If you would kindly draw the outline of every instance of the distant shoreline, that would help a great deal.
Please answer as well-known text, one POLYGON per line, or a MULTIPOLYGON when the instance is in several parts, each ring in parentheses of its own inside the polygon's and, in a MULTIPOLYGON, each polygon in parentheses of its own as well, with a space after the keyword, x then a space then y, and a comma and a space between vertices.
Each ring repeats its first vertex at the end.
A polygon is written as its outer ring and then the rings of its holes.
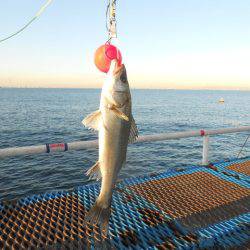
MULTIPOLYGON (((168 91, 229 91, 250 92, 250 89, 245 89, 247 90, 241 89, 171 89, 165 88, 167 89, 161 88, 140 88, 130 88, 133 90, 144 90, 152 91, 150 90, 168 91)), ((64 90, 100 90, 101 88, 63 88, 64 87, 58 88, 38 87, 10 87, 0 86, 0 89, 37 89, 37 90, 39 89, 43 90, 47 89, 57 90, 55 89, 61 90, 59 89, 64 90)))

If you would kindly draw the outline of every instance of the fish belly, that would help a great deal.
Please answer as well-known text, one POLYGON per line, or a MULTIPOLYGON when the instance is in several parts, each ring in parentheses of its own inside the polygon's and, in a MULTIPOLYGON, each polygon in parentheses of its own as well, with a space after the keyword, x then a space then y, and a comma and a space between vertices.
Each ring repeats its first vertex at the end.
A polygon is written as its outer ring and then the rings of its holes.
POLYGON ((119 172, 121 168, 124 164, 126 159, 127 147, 130 127, 129 123, 118 118, 113 114, 109 111, 103 111, 103 125, 99 131, 99 155, 100 169, 102 177, 102 182, 100 196, 107 200, 108 204, 111 200, 112 192, 119 172))

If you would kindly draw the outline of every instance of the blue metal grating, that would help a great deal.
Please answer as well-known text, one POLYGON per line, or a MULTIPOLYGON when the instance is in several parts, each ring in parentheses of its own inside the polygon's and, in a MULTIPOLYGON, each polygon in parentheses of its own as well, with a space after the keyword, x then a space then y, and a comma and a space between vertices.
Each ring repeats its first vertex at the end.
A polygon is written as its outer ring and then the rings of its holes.
MULTIPOLYGON (((224 174, 221 170, 223 163, 214 164, 219 170, 195 166, 180 170, 173 170, 141 177, 127 179, 117 184, 112 203, 112 212, 109 227, 109 234, 107 238, 102 238, 97 226, 84 223, 84 216, 94 202, 99 193, 100 185, 95 184, 79 187, 71 192, 61 192, 47 193, 43 195, 35 195, 10 203, 0 204, 0 249, 33 249, 40 248, 59 249, 63 248, 76 249, 93 249, 106 247, 106 249, 208 249, 246 246, 250 239, 249 233, 250 229, 250 184, 245 180, 224 174)), ((227 167, 236 162, 235 161, 224 163, 227 167)), ((241 162, 248 160, 243 158, 241 162)))
POLYGON ((219 162, 214 164, 215 167, 218 168, 219 171, 229 175, 230 177, 230 175, 238 179, 240 179, 250 183, 249 177, 250 175, 250 157, 245 157, 247 158, 237 159, 231 159, 230 161, 224 162, 219 162))

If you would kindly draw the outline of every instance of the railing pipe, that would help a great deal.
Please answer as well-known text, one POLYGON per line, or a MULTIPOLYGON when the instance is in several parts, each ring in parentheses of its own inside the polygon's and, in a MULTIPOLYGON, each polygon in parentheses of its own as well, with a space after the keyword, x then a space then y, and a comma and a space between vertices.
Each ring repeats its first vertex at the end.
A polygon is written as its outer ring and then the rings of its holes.
MULTIPOLYGON (((91 141, 79 141, 67 143, 63 143, 49 144, 36 146, 32 146, 20 147, 0 149, 0 158, 13 157, 11 156, 30 155, 38 154, 42 153, 59 152, 71 150, 78 150, 89 149, 98 147, 98 140, 93 140, 91 141)), ((191 137, 195 137, 213 135, 232 133, 243 132, 250 131, 250 126, 243 126, 245 127, 231 128, 226 128, 211 130, 200 130, 180 132, 169 133, 165 133, 149 135, 139 136, 136 143, 145 142, 163 141, 166 140, 178 139, 191 137)))

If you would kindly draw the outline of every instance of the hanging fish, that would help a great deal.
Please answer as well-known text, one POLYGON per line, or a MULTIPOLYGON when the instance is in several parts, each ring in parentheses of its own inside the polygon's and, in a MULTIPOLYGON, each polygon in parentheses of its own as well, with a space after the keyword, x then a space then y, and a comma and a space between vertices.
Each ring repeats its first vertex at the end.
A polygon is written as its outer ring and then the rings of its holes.
POLYGON ((100 108, 85 118, 82 122, 86 127, 99 131, 99 160, 85 173, 91 178, 100 179, 102 180, 100 193, 95 203, 86 216, 85 221, 88 221, 92 224, 99 224, 103 234, 107 236, 108 230, 108 225, 111 212, 111 208, 112 194, 114 190, 119 171, 124 166, 126 161, 127 145, 135 141, 138 136, 138 131, 131 112, 131 96, 126 70, 124 65, 118 65, 117 60, 112 60, 111 65, 102 89, 100 104, 100 108))

